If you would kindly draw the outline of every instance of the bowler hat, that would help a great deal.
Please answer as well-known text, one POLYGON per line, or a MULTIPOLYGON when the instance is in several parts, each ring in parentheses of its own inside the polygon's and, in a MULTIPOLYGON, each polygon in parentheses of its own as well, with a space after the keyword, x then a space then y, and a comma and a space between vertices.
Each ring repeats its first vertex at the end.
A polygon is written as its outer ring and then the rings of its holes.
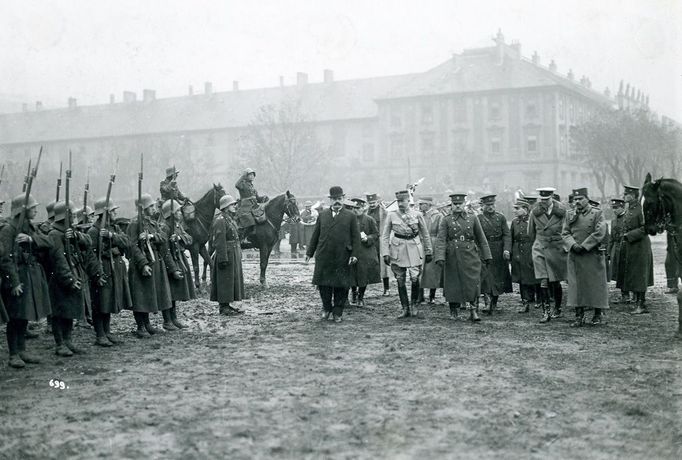
POLYGON ((329 198, 340 198, 344 196, 345 195, 343 190, 342 187, 338 186, 332 186, 329 191, 329 198))

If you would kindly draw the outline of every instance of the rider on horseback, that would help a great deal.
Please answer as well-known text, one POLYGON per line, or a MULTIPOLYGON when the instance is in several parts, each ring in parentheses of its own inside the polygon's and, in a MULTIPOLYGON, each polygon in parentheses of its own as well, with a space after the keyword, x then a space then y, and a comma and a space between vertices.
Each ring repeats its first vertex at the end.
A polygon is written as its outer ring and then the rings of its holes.
POLYGON ((174 166, 166 169, 166 179, 160 182, 160 192, 163 202, 173 199, 182 203, 188 201, 188 198, 182 194, 178 187, 176 182, 179 172, 174 166))
POLYGON ((240 199, 237 212, 237 218, 238 224, 242 233, 242 239, 247 240, 254 233, 256 222, 252 212, 258 209, 260 203, 264 203, 268 201, 268 197, 264 195, 258 195, 253 183, 257 172, 250 168, 246 168, 235 185, 240 195, 240 199))

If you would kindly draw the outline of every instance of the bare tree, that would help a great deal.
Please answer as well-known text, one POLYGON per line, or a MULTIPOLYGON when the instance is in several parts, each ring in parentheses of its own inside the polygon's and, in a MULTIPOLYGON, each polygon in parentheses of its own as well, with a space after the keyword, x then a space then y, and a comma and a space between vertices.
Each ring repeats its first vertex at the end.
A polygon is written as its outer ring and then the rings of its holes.
POLYGON ((322 175, 314 172, 321 169, 329 156, 329 146, 322 143, 313 125, 309 123, 302 111, 300 101, 289 102, 272 105, 261 106, 242 139, 242 164, 257 169, 259 176, 267 178, 265 185, 277 191, 292 189, 304 194, 318 193, 322 175))

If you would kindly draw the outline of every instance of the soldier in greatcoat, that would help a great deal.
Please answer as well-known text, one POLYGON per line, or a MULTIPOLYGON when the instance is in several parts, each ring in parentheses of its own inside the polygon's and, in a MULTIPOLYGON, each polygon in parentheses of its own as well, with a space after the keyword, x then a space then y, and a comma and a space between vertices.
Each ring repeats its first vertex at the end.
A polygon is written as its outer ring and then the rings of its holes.
POLYGON ((491 265, 482 264, 481 283, 481 292, 490 297, 488 308, 485 310, 490 316, 497 305, 499 294, 513 292, 509 264, 511 249, 511 241, 510 232, 506 217, 502 214, 496 211, 496 194, 487 194, 480 198, 482 211, 478 218, 489 246, 492 257, 491 265))
POLYGON ((106 198, 100 198, 95 203, 94 213, 97 220, 93 224, 87 232, 93 243, 93 253, 99 262, 101 258, 101 266, 98 270, 103 274, 104 284, 100 284, 96 279, 91 281, 91 287, 93 323, 96 335, 96 346, 108 347, 122 343, 118 337, 111 332, 111 314, 117 314, 124 309, 132 309, 132 302, 128 279, 127 267, 123 257, 129 247, 129 239, 125 232, 115 223, 118 206, 110 199, 107 207, 106 198), (105 210, 108 214, 106 225, 104 225, 104 218, 105 210))
POLYGON ((568 253, 567 269, 568 297, 567 306, 575 308, 575 321, 571 323, 571 327, 581 327, 584 323, 585 310, 594 309, 594 314, 591 321, 593 325, 601 324, 602 311, 609 308, 605 256, 605 252, 600 248, 606 234, 607 226, 601 211, 590 206, 587 188, 573 189, 575 209, 568 212, 563 224, 562 236, 565 249, 568 253))
POLYGON ((381 283, 380 273, 379 258, 376 251, 376 246, 380 243, 379 238, 379 231, 376 223, 373 218, 367 215, 366 201, 361 198, 353 198, 352 200, 355 204, 355 213, 357 217, 360 234, 360 244, 356 253, 357 263, 351 266, 352 288, 352 304, 354 303, 360 307, 365 307, 364 296, 366 289, 369 284, 381 283))
POLYGON ((549 187, 538 189, 541 197, 530 213, 528 234, 533 242, 532 251, 535 275, 540 281, 541 304, 543 311, 542 323, 548 322, 553 317, 561 316, 562 290, 560 282, 566 280, 567 256, 563 246, 562 233, 563 221, 567 211, 560 203, 552 198, 555 189, 549 187), (552 312, 550 306, 550 297, 554 297, 554 311, 552 312))
POLYGON ((391 267, 397 282, 402 309, 401 318, 419 315, 418 306, 420 292, 420 280, 423 264, 433 261, 433 253, 430 235, 423 217, 420 213, 410 208, 410 193, 406 190, 396 192, 396 199, 398 203, 398 210, 387 212, 382 233, 381 254, 385 264, 391 267), (408 299, 406 281, 409 275, 411 283, 411 293, 408 299))
POLYGON ((170 199, 174 199, 183 203, 189 199, 179 190, 177 183, 177 178, 180 172, 174 166, 166 169, 166 178, 160 182, 160 194, 161 198, 164 202, 170 199))
MULTIPOLYGON (((369 193, 364 196, 366 196, 368 207, 367 215, 373 218, 377 224, 380 233, 379 237, 381 240, 381 233, 384 227, 384 223, 387 212, 380 199, 378 194, 374 193, 369 193)), ((379 257, 380 271, 380 277, 382 278, 383 288, 383 296, 389 296, 389 284, 390 268, 384 262, 380 254, 381 248, 381 244, 376 245, 377 255, 379 257)))
POLYGON ((231 195, 223 195, 219 201, 220 214, 213 221, 210 238, 211 266, 211 287, 210 300, 219 303, 219 315, 242 314, 242 310, 231 304, 244 299, 244 281, 242 263, 242 258, 237 221, 237 202, 231 195))
POLYGON ((342 321, 343 309, 348 297, 348 291, 352 283, 351 266, 357 262, 357 252, 360 245, 360 232, 356 215, 344 207, 344 192, 340 186, 331 186, 329 193, 331 207, 320 212, 310 241, 306 253, 306 263, 315 255, 315 265, 312 283, 318 286, 322 302, 322 320, 332 319, 337 323, 342 321))
MULTIPOLYGON (((420 300, 424 301, 424 290, 429 289, 428 303, 432 305, 435 301, 436 290, 443 287, 443 280, 442 267, 433 261, 424 264, 423 272, 421 282, 422 291, 420 294, 420 300)), ((418 200, 419 209, 423 216, 427 228, 428 228, 432 246, 436 240, 438 230, 443 214, 433 206, 433 197, 423 197, 418 200)))
POLYGON ((132 300, 132 308, 137 327, 134 335, 138 338, 145 338, 162 331, 151 325, 149 314, 169 309, 173 306, 167 274, 167 260, 171 257, 168 248, 168 242, 164 234, 160 231, 158 223, 154 218, 156 203, 149 194, 143 194, 140 201, 136 199, 135 204, 142 209, 142 216, 143 222, 139 222, 137 215, 131 220, 126 232, 130 243, 128 251, 129 257, 128 277, 132 300))
POLYGON ((164 329, 169 330, 182 329, 187 326, 178 319, 177 302, 190 300, 196 298, 192 273, 185 251, 192 243, 192 238, 183 227, 183 217, 180 202, 168 200, 163 203, 161 212, 164 219, 160 224, 160 230, 168 241, 168 250, 170 254, 167 269, 172 301, 172 307, 162 312, 164 316, 164 329))
POLYGON ((72 202, 59 201, 54 207, 55 216, 51 231, 48 235, 54 250, 53 255, 50 259, 50 270, 51 274, 49 282, 52 310, 52 330, 56 346, 55 352, 58 356, 67 357, 84 352, 80 348, 76 347, 72 340, 73 320, 84 320, 86 301, 84 296, 90 292, 83 289, 83 285, 89 282, 90 277, 105 282, 95 263, 94 267, 90 260, 84 260, 81 256, 82 252, 91 250, 91 240, 89 236, 66 225, 67 221, 66 216, 75 209, 72 202))
POLYGON ((452 206, 451 213, 441 219, 437 235, 437 240, 435 246, 435 261, 443 267, 444 281, 444 296, 449 304, 451 319, 458 320, 458 310, 461 304, 465 303, 469 310, 471 321, 480 321, 477 310, 477 300, 480 295, 480 281, 481 265, 490 263, 492 256, 486 239, 477 216, 465 210, 465 203, 466 193, 455 193, 450 195, 452 206))
POLYGON ((40 363, 38 359, 26 351, 25 343, 28 321, 37 321, 47 316, 51 310, 49 290, 43 266, 38 262, 39 256, 51 253, 53 249, 49 239, 35 228, 32 222, 37 213, 38 202, 30 195, 27 201, 25 195, 21 194, 12 199, 10 212, 11 217, 7 223, 0 231, 0 270, 4 275, 1 293, 8 317, 6 334, 9 353, 9 366, 21 369, 26 364, 40 363), (25 218, 22 225, 20 215, 25 212, 25 218))
POLYGON ((653 285, 653 258, 650 239, 644 227, 644 218, 639 196, 639 188, 631 186, 625 186, 624 197, 627 207, 623 222, 623 229, 622 246, 623 258, 619 267, 617 286, 623 291, 634 292, 637 304, 636 309, 632 314, 641 314, 648 313, 645 302, 647 288, 653 285))
POLYGON ((303 228, 302 236, 303 240, 302 245, 306 247, 312 235, 317 218, 318 212, 312 209, 313 203, 310 201, 306 201, 304 205, 304 210, 300 214, 300 221, 303 228))
POLYGON ((539 283, 535 276, 532 254, 532 247, 533 243, 528 234, 529 205, 524 199, 518 199, 514 205, 515 218, 512 220, 510 232, 511 236, 511 270, 512 282, 518 283, 522 302, 522 306, 517 313, 528 313, 530 304, 535 301, 535 297, 536 287, 539 283))
MULTIPOLYGON (((615 216, 610 225, 610 236, 607 249, 607 253, 609 261, 608 268, 608 281, 618 281, 618 275, 622 261, 623 252, 622 249, 623 227, 625 215, 625 201, 621 199, 610 199, 610 205, 615 216)), ((621 291, 621 302, 625 303, 629 302, 629 293, 625 291, 621 291)))
POLYGON ((237 223, 239 227, 244 229, 244 238, 246 239, 254 232, 256 223, 253 215, 253 211, 261 203, 267 202, 269 198, 265 195, 259 195, 254 185, 256 174, 255 170, 250 168, 246 168, 235 185, 239 193, 239 200, 237 210, 237 223))

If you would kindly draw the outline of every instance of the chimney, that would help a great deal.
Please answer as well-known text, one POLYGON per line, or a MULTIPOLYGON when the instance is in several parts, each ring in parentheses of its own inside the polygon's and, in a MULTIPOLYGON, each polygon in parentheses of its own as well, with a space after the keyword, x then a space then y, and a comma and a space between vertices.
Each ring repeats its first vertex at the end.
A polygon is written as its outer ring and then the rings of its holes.
POLYGON ((193 96, 194 94, 193 87, 194 86, 190 85, 188 87, 188 94, 189 96, 193 96))
POLYGON ((575 77, 573 72, 572 69, 569 69, 569 71, 567 75, 567 77, 570 81, 574 81, 574 79, 575 77))
POLYGON ((22 111, 24 112, 28 112, 28 104, 26 103, 22 103, 22 111))
POLYGON ((211 82, 205 82, 204 85, 204 92, 206 95, 210 95, 213 93, 213 89, 212 84, 211 82))
POLYGON ((279 85, 280 87, 284 87, 284 78, 283 76, 279 76, 279 85))
POLYGON ((235 80, 233 82, 233 91, 239 91, 239 82, 235 80))
POLYGON ((35 106, 36 111, 41 111, 43 108, 43 103, 40 101, 36 101, 35 106))
POLYGON ((497 35, 493 40, 496 44, 496 55, 497 65, 502 65, 504 58, 504 48, 505 44, 504 37, 500 29, 498 29, 497 35))
POLYGON ((69 97, 67 102, 68 104, 68 108, 71 109, 75 109, 77 106, 77 99, 72 97, 69 97))
POLYGON ((308 77, 307 73, 301 72, 297 72, 297 86, 302 86, 307 84, 308 82, 308 77))
POLYGON ((539 65, 540 61, 539 55, 538 54, 535 50, 532 56, 532 63, 536 65, 539 65))
POLYGON ((515 40, 516 41, 513 41, 510 47, 512 50, 515 58, 517 59, 521 59, 521 46, 520 42, 515 40))
POLYGON ((112 94, 110 94, 109 102, 110 104, 114 104, 115 102, 115 96, 112 92, 112 94))
POLYGON ((552 59, 549 65, 549 70, 553 72, 557 72, 557 66, 554 60, 552 59))
POLYGON ((136 93, 131 91, 124 91, 123 94, 123 102, 126 103, 131 103, 136 101, 136 93))
POLYGON ((324 69, 323 74, 323 81, 326 83, 330 83, 334 81, 334 79, 333 70, 329 69, 324 69))
POLYGON ((150 102, 155 100, 156 99, 155 95, 155 91, 150 89, 143 89, 143 101, 146 102, 150 102))

